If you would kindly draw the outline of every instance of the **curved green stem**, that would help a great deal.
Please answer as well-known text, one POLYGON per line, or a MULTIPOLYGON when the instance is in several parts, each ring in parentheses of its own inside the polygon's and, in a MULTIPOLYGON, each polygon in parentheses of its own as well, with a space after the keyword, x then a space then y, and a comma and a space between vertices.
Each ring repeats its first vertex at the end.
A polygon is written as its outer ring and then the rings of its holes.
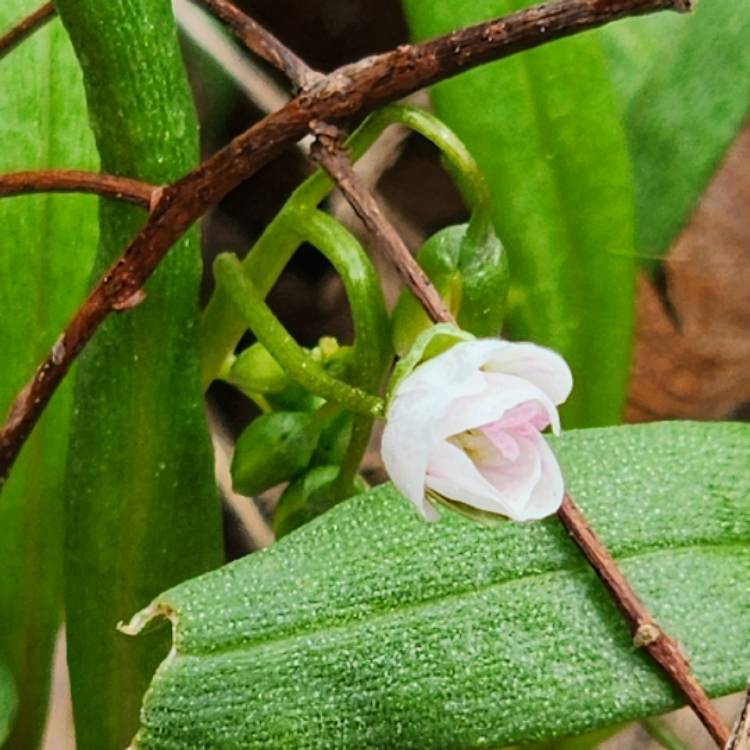
POLYGON ((388 319, 382 292, 370 260, 355 237, 337 221, 319 209, 297 211, 298 221, 304 225, 307 238, 330 262, 343 281, 350 307, 354 326, 354 366, 353 379, 355 384, 369 390, 378 390, 391 354, 388 319))
MULTIPOLYGON (((475 161, 457 137, 436 117, 418 108, 402 105, 391 105, 371 115, 346 141, 353 161, 358 160, 389 124, 401 124, 418 132, 439 148, 444 155, 465 201, 472 211, 468 234, 472 241, 481 241, 490 220, 490 196, 488 186, 475 161)), ((300 185, 265 230, 241 264, 262 297, 266 295, 297 248, 309 236, 304 223, 308 216, 305 212, 316 208, 333 188, 333 182, 324 171, 318 170, 300 185)), ((202 381, 205 389, 216 378, 239 341, 245 328, 243 321, 222 290, 216 289, 201 319, 201 343, 202 381)))
POLYGON ((356 413, 371 417, 383 415, 383 401, 377 397, 332 377, 298 345, 265 303, 262 295, 255 287, 252 281, 245 273, 239 260, 232 254, 219 255, 214 264, 214 272, 217 284, 222 287, 243 318, 246 324, 291 377, 311 392, 345 407, 356 413))
MULTIPOLYGON (((378 390, 392 355, 387 313, 381 290, 372 265, 358 242, 342 225, 325 213, 316 209, 300 212, 299 217, 304 224, 309 239, 332 264, 343 280, 350 306, 355 330, 353 383, 369 390, 378 390)), ((340 499, 348 496, 369 440, 372 424, 372 417, 359 415, 355 418, 350 441, 336 481, 335 493, 340 499)))
POLYGON ((388 124, 401 124, 419 133, 439 149, 443 155, 444 163, 455 182, 464 201, 471 211, 471 215, 467 233, 472 240, 481 241, 491 220, 491 196, 488 184, 476 161, 460 139, 439 119, 430 113, 420 108, 406 105, 391 105, 375 113, 372 117, 376 125, 383 123, 381 128, 388 124))

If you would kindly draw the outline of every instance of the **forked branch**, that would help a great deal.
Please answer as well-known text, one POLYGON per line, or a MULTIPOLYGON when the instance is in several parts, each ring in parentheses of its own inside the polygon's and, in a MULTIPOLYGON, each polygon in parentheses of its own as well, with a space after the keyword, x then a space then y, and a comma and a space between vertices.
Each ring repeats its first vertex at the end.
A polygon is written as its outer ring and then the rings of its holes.
POLYGON ((625 17, 665 10, 688 11, 691 0, 560 0, 552 3, 538 5, 416 45, 401 45, 397 49, 344 66, 319 80, 278 111, 262 119, 184 177, 164 189, 145 226, 95 286, 57 341, 63 345, 51 350, 13 402, 8 418, 0 433, 0 484, 4 481, 23 444, 68 369, 105 318, 129 299, 133 299, 175 242, 196 219, 238 185, 307 133, 310 121, 341 123, 482 63, 501 58, 625 17))
MULTIPOLYGON (((342 68, 326 76, 319 76, 254 22, 246 22, 226 0, 200 0, 244 34, 244 42, 287 72, 303 91, 285 107, 260 121, 185 177, 158 193, 159 199, 142 231, 93 289, 34 376, 14 401, 7 423, 0 432, 0 483, 4 480, 23 443, 64 374, 109 312, 127 307, 175 241, 207 209, 296 140, 315 128, 325 136, 326 128, 390 102, 461 71, 629 15, 638 15, 665 9, 688 11, 690 0, 573 0, 537 6, 418 45, 407 45, 342 68)), ((636 643, 645 647, 685 695, 717 743, 724 748, 730 737, 693 675, 677 644, 659 629, 571 498, 566 496, 558 516, 586 556, 630 623, 636 643)), ((384 219, 373 198, 358 184, 350 164, 334 143, 320 145, 317 154, 374 236, 397 257, 396 264, 403 271, 414 260, 384 219)), ((436 322, 451 318, 430 286, 417 282, 410 286, 436 322)), ((153 203, 154 192, 150 190, 147 202, 153 203)), ((36 20, 24 29, 40 26, 36 20)))

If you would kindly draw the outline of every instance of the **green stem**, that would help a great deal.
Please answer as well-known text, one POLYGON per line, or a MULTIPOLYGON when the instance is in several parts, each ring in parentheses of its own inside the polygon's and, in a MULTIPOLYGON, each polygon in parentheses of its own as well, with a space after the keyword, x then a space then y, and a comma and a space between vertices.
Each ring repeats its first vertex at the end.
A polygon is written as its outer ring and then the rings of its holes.
MULTIPOLYGON (((331 263, 342 278, 347 293, 355 329, 353 383, 369 390, 378 390, 392 356, 387 313, 381 291, 372 265, 356 239, 338 222, 319 210, 314 209, 299 213, 310 240, 331 263)), ((351 438, 336 483, 335 493, 338 498, 345 498, 349 495, 371 432, 372 418, 359 414, 354 421, 351 438)))
MULTIPOLYGON (((475 161, 460 141, 440 120, 418 108, 401 105, 391 105, 371 115, 347 140, 351 160, 356 161, 364 154, 386 127, 392 124, 401 124, 418 132, 439 148, 446 158, 463 198, 472 211, 468 233, 471 239, 481 241, 490 219, 490 196, 488 187, 475 161)), ((308 236, 305 212, 313 209, 333 190, 333 182, 324 171, 318 170, 297 188, 242 262, 244 270, 262 296, 266 295, 297 248, 308 236)), ((227 358, 231 356, 245 329, 243 321, 222 290, 216 289, 208 304, 201 321, 202 379, 204 390, 219 375, 227 358)))
POLYGON ((221 254, 214 263, 214 272, 217 284, 222 287, 243 318, 246 324, 285 370, 310 392, 341 405, 356 413, 373 417, 383 415, 383 403, 381 399, 332 377, 298 345, 266 304, 251 280, 245 273, 239 260, 233 254, 221 254))

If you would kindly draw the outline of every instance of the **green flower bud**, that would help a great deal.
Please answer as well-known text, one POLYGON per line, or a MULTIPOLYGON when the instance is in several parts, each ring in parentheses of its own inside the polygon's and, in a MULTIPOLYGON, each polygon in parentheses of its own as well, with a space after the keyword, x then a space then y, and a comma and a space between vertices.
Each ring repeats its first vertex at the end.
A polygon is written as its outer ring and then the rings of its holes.
POLYGON ((227 381, 247 395, 263 395, 280 393, 290 383, 289 379, 279 364, 262 344, 256 342, 239 354, 229 370, 227 381))
MULTIPOLYGON (((468 232, 469 224, 445 227, 428 239, 418 253, 417 260, 462 328, 479 337, 495 336, 499 334, 505 310, 509 283, 507 255, 490 224, 486 224, 483 231, 468 232)), ((406 290, 400 296, 392 315, 392 336, 395 350, 401 356, 410 349, 417 337, 432 324, 416 298, 406 290)))
MULTIPOLYGON (((335 490, 339 470, 338 466, 319 466, 311 469, 288 486, 280 497, 273 519, 274 534, 279 538, 317 517, 335 505, 338 501, 335 490)), ((354 483, 354 495, 368 490, 367 485, 361 477, 356 477, 354 483)))
POLYGON ((258 417, 247 427, 238 440, 231 469, 233 487, 239 493, 249 496, 255 495, 294 477, 307 467, 316 448, 320 431, 320 420, 314 412, 271 412, 258 417))

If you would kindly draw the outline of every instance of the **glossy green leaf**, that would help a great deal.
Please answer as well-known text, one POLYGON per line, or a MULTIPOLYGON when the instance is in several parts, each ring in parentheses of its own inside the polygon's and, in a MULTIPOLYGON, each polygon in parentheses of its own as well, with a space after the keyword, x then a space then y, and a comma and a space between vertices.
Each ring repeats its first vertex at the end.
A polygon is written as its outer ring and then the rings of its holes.
MULTIPOLYGON (((146 298, 136 309, 108 319, 84 353, 80 363, 66 502, 66 596, 68 651, 78 750, 122 750, 137 723, 138 706, 150 672, 166 651, 166 640, 158 636, 134 645, 115 630, 116 623, 140 602, 148 601, 157 591, 218 564, 221 559, 220 520, 208 434, 205 427, 196 353, 197 300, 200 272, 197 232, 193 231, 178 243, 145 288, 146 298)), ((196 120, 179 55, 170 3, 150 0, 59 0, 55 5, 69 31, 83 69, 90 114, 104 170, 162 184, 187 171, 198 159, 196 120)), ((98 275, 117 256, 146 218, 141 210, 112 201, 102 201, 100 218, 102 238, 95 270, 98 275)))
POLYGON ((697 3, 692 15, 663 14, 611 24, 601 31, 610 63, 616 91, 621 102, 632 159, 636 194, 637 226, 637 253, 646 258, 658 257, 666 251, 687 219, 727 149, 744 122, 750 107, 750 49, 747 42, 750 29, 750 4, 745 0, 704 0, 697 3))
MULTIPOLYGON (((51 657, 62 608, 63 479, 72 405, 72 373, 59 389, 21 453, 0 496, 0 661, 7 663, 17 683, 19 710, 7 748, 34 750, 40 739, 46 714, 51 657)), ((43 195, 0 199, 0 417, 5 415, 11 401, 49 349, 85 292, 97 243, 96 198, 81 196, 43 195)), ((53 21, 0 61, 0 172, 55 167, 97 169, 96 150, 88 123, 79 67, 60 21, 53 21)), ((4 0, 0 5, 0 30, 4 30, 39 6, 38 0, 4 0)))
MULTIPOLYGON (((368 748, 463 750, 576 734, 677 708, 682 699, 646 654, 633 647, 630 633, 613 603, 556 518, 530 524, 503 523, 488 529, 449 512, 430 526, 387 484, 343 504, 266 550, 168 591, 131 622, 131 633, 159 614, 169 616, 174 626, 174 649, 157 672, 146 698, 136 747, 140 750, 368 748)), ((750 425, 677 422, 568 432, 554 443, 571 491, 659 622, 682 642, 698 677, 712 696, 740 689, 745 682, 750 641, 750 472, 750 425)))
MULTIPOLYGON (((634 207, 627 146, 604 55, 597 37, 584 35, 559 41, 461 75, 434 87, 431 93, 437 114, 457 133, 475 157, 490 184, 494 198, 493 218, 499 235, 508 250, 512 282, 507 325, 512 338, 531 340, 557 349, 570 363, 577 386, 562 412, 566 426, 598 426, 620 421, 630 360, 633 317, 634 247, 634 207)), ((530 4, 516 0, 478 0, 469 3, 450 0, 403 0, 403 7, 415 38, 432 36, 530 4)))

